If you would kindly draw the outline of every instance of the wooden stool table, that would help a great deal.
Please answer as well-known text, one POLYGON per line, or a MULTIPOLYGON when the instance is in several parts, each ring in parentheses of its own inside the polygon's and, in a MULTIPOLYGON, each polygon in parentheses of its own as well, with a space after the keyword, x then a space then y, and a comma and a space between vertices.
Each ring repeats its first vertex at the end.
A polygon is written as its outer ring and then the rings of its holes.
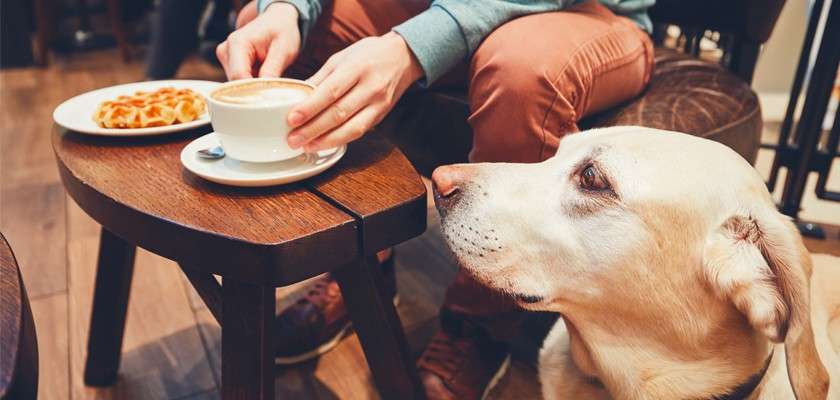
POLYGON ((222 352, 222 399, 272 399, 274 395, 274 363, 272 325, 275 317, 275 287, 289 285, 325 272, 332 272, 340 286, 378 390, 383 398, 421 398, 423 394, 400 322, 390 298, 379 291, 383 277, 374 260, 377 252, 421 234, 426 228, 425 187, 416 171, 402 154, 383 139, 371 135, 351 145, 343 159, 327 172, 296 184, 264 188, 234 188, 208 182, 183 169, 179 159, 180 150, 193 139, 208 132, 208 128, 172 135, 142 138, 85 136, 56 126, 52 141, 61 177, 68 194, 102 227, 84 379, 88 385, 109 385, 116 379, 136 245, 177 262, 220 324, 222 352), (221 286, 212 276, 221 275, 221 286))

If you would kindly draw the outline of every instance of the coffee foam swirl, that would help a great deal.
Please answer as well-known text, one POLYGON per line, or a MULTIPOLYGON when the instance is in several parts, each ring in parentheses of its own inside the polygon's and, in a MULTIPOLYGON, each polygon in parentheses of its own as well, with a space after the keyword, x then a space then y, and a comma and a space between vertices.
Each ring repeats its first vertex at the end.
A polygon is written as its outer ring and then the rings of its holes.
POLYGON ((218 90, 211 95, 212 98, 221 102, 246 105, 275 105, 299 102, 308 96, 312 89, 303 85, 298 85, 281 82, 268 82, 254 82, 231 86, 218 90))

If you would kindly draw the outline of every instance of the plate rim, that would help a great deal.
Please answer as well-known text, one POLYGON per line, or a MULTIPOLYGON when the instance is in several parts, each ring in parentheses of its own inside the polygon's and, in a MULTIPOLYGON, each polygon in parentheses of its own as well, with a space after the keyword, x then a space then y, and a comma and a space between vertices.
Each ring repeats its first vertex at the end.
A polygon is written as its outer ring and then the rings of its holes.
POLYGON ((216 132, 211 132, 194 139, 185 145, 179 156, 179 160, 184 168, 191 173, 203 179, 215 183, 235 187, 268 187, 288 184, 300 181, 319 174, 330 168, 343 158, 348 149, 348 145, 346 144, 332 148, 337 150, 323 164, 317 165, 312 169, 281 177, 267 179, 257 178, 233 179, 219 179, 191 168, 185 160, 189 155, 187 151, 190 146, 212 135, 215 136, 216 132))
POLYGON ((158 127, 134 128, 124 129, 95 127, 97 129, 79 129, 66 125, 60 121, 58 116, 60 111, 66 108, 80 97, 93 95, 101 91, 116 89, 123 87, 140 86, 146 84, 157 84, 164 85, 168 84, 189 83, 222 85, 223 82, 205 80, 185 79, 171 79, 169 80, 162 80, 131 82, 108 86, 81 93, 63 101, 54 109, 52 115, 54 123, 66 129, 83 134, 99 136, 122 137, 154 136, 178 132, 203 126, 210 124, 209 113, 205 113, 206 117, 185 123, 158 127))

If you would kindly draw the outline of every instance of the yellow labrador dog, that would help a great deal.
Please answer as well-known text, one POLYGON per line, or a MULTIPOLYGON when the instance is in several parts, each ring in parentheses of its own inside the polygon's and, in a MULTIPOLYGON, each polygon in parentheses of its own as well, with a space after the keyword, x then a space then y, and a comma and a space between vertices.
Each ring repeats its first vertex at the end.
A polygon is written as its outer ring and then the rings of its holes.
POLYGON ((836 271, 812 271, 812 262, 794 225, 777 211, 760 175, 735 152, 718 143, 683 134, 638 127, 617 127, 590 131, 565 137, 555 158, 536 164, 476 164, 441 167, 433 173, 438 208, 442 216, 442 231, 461 265, 483 283, 513 295, 525 309, 559 312, 563 316, 550 333, 541 349, 539 373, 545 399, 794 399, 840 399, 840 362, 828 335, 829 312, 840 313, 840 274, 836 271))

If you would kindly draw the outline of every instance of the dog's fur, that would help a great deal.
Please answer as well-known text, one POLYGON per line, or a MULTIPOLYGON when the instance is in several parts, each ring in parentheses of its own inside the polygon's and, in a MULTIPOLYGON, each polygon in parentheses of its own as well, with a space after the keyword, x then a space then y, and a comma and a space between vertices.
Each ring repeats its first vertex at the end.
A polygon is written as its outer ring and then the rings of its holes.
POLYGON ((466 164, 439 168, 432 177, 438 185, 458 189, 437 195, 443 233, 462 267, 483 283, 513 295, 526 309, 559 312, 562 316, 547 338, 540 353, 540 378, 546 399, 703 399, 727 393, 761 370, 772 351, 768 370, 750 399, 811 399, 840 398, 840 361, 829 337, 828 322, 840 313, 840 270, 812 270, 812 261, 793 223, 777 211, 760 175, 740 156, 722 144, 684 134, 637 127, 618 127, 588 131, 563 138, 556 157, 537 164, 466 164), (590 165, 605 185, 587 189, 580 176, 590 165))

